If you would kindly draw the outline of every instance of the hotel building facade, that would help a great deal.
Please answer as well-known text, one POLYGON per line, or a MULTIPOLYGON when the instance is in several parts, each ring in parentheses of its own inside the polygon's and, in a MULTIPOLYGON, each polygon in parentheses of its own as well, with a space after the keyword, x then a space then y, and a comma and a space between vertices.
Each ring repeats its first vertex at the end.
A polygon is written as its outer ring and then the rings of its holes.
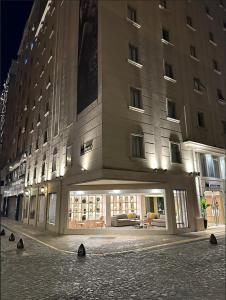
POLYGON ((10 81, 1 155, 1 209, 3 215, 17 219, 41 229, 66 234, 70 233, 79 234, 107 232, 127 232, 139 228, 148 233, 152 231, 171 234, 204 229, 199 197, 204 197, 210 205, 207 210, 208 225, 225 224, 225 155, 226 133, 226 1, 196 0, 111 1, 83 0, 77 1, 35 1, 29 18, 27 22, 10 81))

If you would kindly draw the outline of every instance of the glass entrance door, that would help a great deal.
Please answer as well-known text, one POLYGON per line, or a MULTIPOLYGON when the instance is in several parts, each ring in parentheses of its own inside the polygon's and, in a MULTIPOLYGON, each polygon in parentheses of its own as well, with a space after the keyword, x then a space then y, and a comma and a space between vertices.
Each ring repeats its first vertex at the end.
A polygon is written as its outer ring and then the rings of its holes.
POLYGON ((210 225, 215 225, 224 224, 224 212, 223 199, 221 194, 222 193, 217 191, 215 192, 211 191, 207 191, 206 193, 205 191, 205 199, 206 199, 209 206, 206 211, 207 218, 209 226, 210 225))

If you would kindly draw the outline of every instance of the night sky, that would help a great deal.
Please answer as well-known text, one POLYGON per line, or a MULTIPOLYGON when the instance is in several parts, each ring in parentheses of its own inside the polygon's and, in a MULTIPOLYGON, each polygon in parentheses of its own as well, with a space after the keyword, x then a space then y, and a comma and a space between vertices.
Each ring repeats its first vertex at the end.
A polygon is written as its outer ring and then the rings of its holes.
POLYGON ((11 60, 17 58, 17 53, 20 43, 25 25, 30 13, 33 2, 33 0, 1 0, 1 82, 1 86, 0 90, 2 90, 2 85, 4 82, 11 64, 11 60))

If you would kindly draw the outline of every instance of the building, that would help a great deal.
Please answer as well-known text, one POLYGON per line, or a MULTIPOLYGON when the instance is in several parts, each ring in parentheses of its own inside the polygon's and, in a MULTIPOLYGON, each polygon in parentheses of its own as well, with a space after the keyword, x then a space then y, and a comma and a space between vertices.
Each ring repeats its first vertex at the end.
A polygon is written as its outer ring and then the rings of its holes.
MULTIPOLYGON (((23 205, 22 221, 47 230, 63 233, 127 232, 136 228, 146 227, 146 215, 150 226, 142 232, 177 233, 204 229, 199 200, 204 193, 211 206, 207 210, 209 224, 224 224, 225 208, 225 153, 226 127, 225 102, 226 46, 226 1, 175 1, 169 0, 141 1, 99 1, 93 0, 67 1, 50 1, 35 1, 25 29, 18 54, 15 93, 13 100, 17 106, 13 116, 14 123, 11 135, 12 142, 10 152, 6 147, 2 167, 7 177, 26 161, 26 170, 22 201, 23 205)), ((7 203, 12 188, 4 178, 3 195, 7 203)), ((5 141, 9 138, 5 132, 5 141)))

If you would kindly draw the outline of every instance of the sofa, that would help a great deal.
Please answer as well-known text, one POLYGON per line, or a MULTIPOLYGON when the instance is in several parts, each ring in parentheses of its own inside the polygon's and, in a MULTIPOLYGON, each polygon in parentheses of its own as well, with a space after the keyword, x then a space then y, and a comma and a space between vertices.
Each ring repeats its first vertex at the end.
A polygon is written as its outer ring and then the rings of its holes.
POLYGON ((162 227, 166 227, 166 222, 165 215, 161 214, 158 216, 158 217, 151 220, 151 226, 162 227))
POLYGON ((111 217, 111 226, 116 227, 126 226, 130 226, 139 225, 140 224, 140 220, 138 215, 134 214, 133 215, 129 214, 122 214, 118 215, 115 215, 111 217))

